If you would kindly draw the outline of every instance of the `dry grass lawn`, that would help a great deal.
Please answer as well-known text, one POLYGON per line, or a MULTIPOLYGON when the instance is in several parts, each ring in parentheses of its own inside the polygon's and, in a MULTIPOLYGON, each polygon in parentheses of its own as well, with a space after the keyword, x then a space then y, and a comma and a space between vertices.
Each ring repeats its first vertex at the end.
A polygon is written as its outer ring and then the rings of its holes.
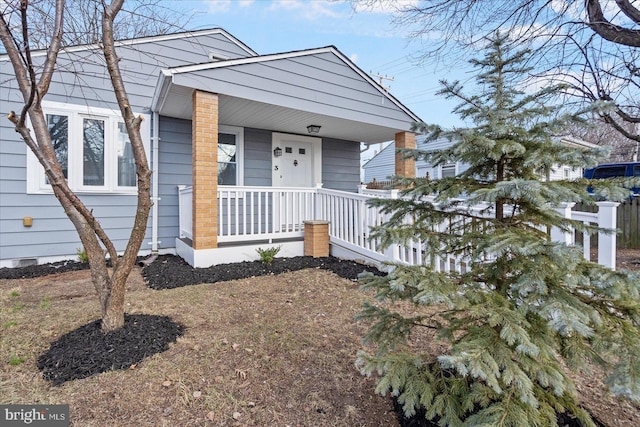
POLYGON ((128 285, 126 312, 168 315, 186 327, 185 333, 168 351, 148 358, 130 370, 111 372, 55 387, 44 381, 36 366, 37 357, 60 335, 99 318, 99 308, 91 285, 88 271, 71 272, 34 279, 0 281, 0 361, 0 403, 69 403, 73 426, 203 426, 249 425, 262 426, 388 426, 396 423, 389 400, 374 394, 375 381, 361 376, 353 365, 365 328, 353 320, 365 297, 354 283, 323 270, 305 270, 281 275, 155 291, 144 287, 139 271, 134 271, 128 285))
MULTIPOLYGON (((128 282, 127 313, 167 315, 185 326, 185 334, 166 352, 152 356, 128 370, 111 372, 54 386, 44 381, 36 366, 37 359, 57 337, 98 318, 99 310, 88 271, 64 273, 34 279, 0 280, 0 403, 70 404, 71 426, 397 426, 389 399, 374 394, 375 381, 361 376, 353 364, 367 325, 355 323, 354 317, 367 297, 355 283, 324 270, 315 269, 270 276, 159 291, 147 289, 137 268, 128 282)), ((608 427, 637 427, 640 423, 640 409, 605 394, 596 375, 577 380, 585 405, 608 427)), ((640 252, 635 252, 628 262, 640 266, 640 252)))

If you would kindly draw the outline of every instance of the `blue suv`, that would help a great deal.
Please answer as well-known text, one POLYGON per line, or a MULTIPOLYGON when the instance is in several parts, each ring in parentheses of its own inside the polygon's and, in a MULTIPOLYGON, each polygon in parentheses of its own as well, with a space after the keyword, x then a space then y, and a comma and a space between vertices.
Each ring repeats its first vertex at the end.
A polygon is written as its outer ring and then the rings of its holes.
MULTIPOLYGON (((590 169, 585 169, 583 177, 589 179, 602 179, 609 178, 632 177, 640 178, 640 162, 625 162, 619 163, 602 164, 590 169)), ((635 187, 631 189, 636 196, 640 193, 640 188, 635 187)))

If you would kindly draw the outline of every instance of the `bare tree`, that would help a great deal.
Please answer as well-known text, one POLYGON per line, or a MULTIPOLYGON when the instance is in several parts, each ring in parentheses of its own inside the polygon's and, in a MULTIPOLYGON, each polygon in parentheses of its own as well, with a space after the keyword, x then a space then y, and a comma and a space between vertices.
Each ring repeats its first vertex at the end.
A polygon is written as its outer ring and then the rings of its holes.
MULTIPOLYGON (((408 3, 396 13, 395 24, 409 29, 411 38, 421 40, 423 58, 430 57, 440 58, 446 55, 448 60, 462 59, 470 49, 476 49, 498 30, 510 36, 514 43, 527 46, 534 52, 528 64, 533 67, 532 80, 538 82, 542 79, 562 82, 569 86, 567 93, 569 102, 587 103, 598 102, 611 105, 601 110, 601 119, 630 140, 640 141, 635 124, 640 123, 640 72, 637 49, 640 45, 640 12, 636 3, 626 0, 607 2, 600 0, 565 1, 527 0, 465 1, 428 0, 417 3, 408 3)), ((381 0, 353 0, 359 3, 372 4, 381 0)))
MULTIPOLYGON (((612 147, 612 151, 609 156, 609 161, 614 162, 636 161, 638 154, 638 149, 639 143, 626 137, 615 128, 605 122, 602 118, 597 115, 593 115, 588 121, 589 125, 581 124, 572 124, 566 127, 565 131, 566 133, 591 143, 602 146, 608 146, 612 147)), ((621 124, 626 127, 625 132, 633 134, 640 134, 635 124, 627 123, 621 124)))
POLYGON ((124 301, 126 280, 132 269, 145 234, 151 204, 150 191, 150 171, 140 131, 142 116, 136 117, 132 111, 119 66, 119 61, 114 42, 114 23, 124 4, 124 0, 114 0, 109 4, 98 1, 94 3, 100 7, 100 47, 117 102, 130 140, 136 165, 137 187, 137 208, 133 227, 124 254, 119 256, 114 245, 92 212, 69 187, 52 143, 52 139, 42 107, 42 101, 47 94, 57 65, 58 56, 63 46, 65 23, 68 13, 65 0, 56 0, 52 10, 51 31, 48 35, 48 46, 43 63, 36 63, 32 55, 31 35, 34 29, 30 21, 32 1, 27 0, 4 3, 0 25, 0 37, 15 72, 16 82, 22 96, 23 106, 21 111, 9 113, 8 118, 43 167, 54 194, 60 202, 66 214, 73 224, 87 253, 92 278, 101 306, 103 331, 112 331, 124 325, 124 301), (112 263, 108 269, 107 257, 112 263), (19 34, 14 30, 19 27, 19 34))
MULTIPOLYGON (((191 19, 189 14, 167 7, 167 3, 160 0, 127 0, 114 20, 113 30, 115 40, 122 40, 131 38, 166 34, 182 30, 184 23, 191 19)), ((101 42, 101 22, 103 10, 102 2, 94 0, 65 0, 62 42, 62 46, 70 46, 96 44, 101 42)), ((31 49, 46 49, 55 28, 55 12, 57 5, 55 0, 29 0, 30 15, 28 23, 29 27, 29 41, 31 49)), ((9 27, 18 39, 21 34, 22 20, 8 21, 9 27)))

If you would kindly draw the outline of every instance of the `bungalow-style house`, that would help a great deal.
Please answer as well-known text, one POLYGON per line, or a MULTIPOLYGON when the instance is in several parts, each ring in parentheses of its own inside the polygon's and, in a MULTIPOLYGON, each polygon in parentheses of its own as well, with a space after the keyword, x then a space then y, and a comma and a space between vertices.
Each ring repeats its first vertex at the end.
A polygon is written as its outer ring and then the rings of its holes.
MULTIPOLYGON (((379 182, 388 180, 395 172, 395 159, 396 155, 395 142, 392 141, 373 157, 363 165, 365 183, 370 183, 375 180, 379 182)), ((415 164, 415 176, 422 177, 428 176, 432 179, 455 176, 462 173, 468 169, 468 165, 458 162, 435 167, 423 160, 417 160, 415 164)), ((433 141, 426 141, 426 136, 419 134, 416 138, 417 149, 428 151, 436 151, 448 148, 455 143, 447 138, 439 138, 433 141)), ((563 165, 559 165, 552 170, 548 180, 573 179, 582 177, 583 171, 563 165)), ((558 137, 557 142, 568 146, 587 149, 596 148, 594 144, 569 136, 558 137)))
MULTIPOLYGON (((261 56, 222 28, 125 40, 117 43, 120 65, 134 111, 145 116, 142 129, 152 170, 153 207, 141 253, 178 253, 196 267, 255 257, 256 247, 282 246, 281 255, 302 255, 303 221, 325 219, 334 209, 327 192, 321 202, 318 191, 356 192, 360 181, 360 142, 378 143, 394 139, 396 146, 415 147, 415 136, 409 129, 420 119, 333 46, 261 56)), ((98 46, 75 46, 61 51, 50 91, 43 103, 55 147, 71 186, 95 214, 120 251, 124 249, 133 222, 136 200, 135 173, 130 146, 98 46)), ((11 111, 21 111, 20 95, 8 57, 0 55, 0 196, 0 267, 12 267, 75 258, 82 245, 45 179, 44 171, 5 117, 11 111)), ((334 225, 349 232, 351 225, 334 220, 334 225)), ((33 53, 35 62, 43 58, 45 51, 33 53)))

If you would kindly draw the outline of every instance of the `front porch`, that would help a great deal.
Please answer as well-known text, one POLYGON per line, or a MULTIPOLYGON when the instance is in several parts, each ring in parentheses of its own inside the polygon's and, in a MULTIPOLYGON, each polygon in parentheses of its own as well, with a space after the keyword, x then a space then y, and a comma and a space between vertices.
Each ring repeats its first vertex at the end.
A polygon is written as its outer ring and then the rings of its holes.
MULTIPOLYGON (((194 267, 206 267, 217 264, 260 259, 256 250, 281 245, 280 257, 300 256, 304 254, 304 222, 315 220, 328 222, 330 254, 341 258, 358 260, 380 266, 385 262, 398 262, 410 264, 431 264, 438 271, 465 271, 469 260, 444 253, 432 259, 425 256, 423 249, 425 243, 417 239, 402 245, 397 243, 383 250, 379 241, 370 238, 371 227, 382 224, 387 220, 387 214, 381 213, 381 208, 369 206, 366 201, 375 197, 399 197, 399 190, 368 190, 362 186, 358 194, 319 187, 312 188, 236 186, 217 186, 217 196, 214 200, 218 207, 215 217, 209 219, 216 227, 216 248, 197 249, 193 247, 192 206, 192 187, 180 186, 179 191, 179 208, 180 236, 176 241, 176 252, 194 267)), ((615 216, 617 204, 609 202, 598 202, 598 213, 574 212, 570 206, 559 209, 565 216, 608 229, 616 229, 615 216)), ((615 269, 616 247, 616 234, 599 233, 597 263, 615 269)), ((569 244, 576 244, 576 238, 586 243, 583 252, 586 259, 590 259, 589 236, 578 236, 574 233, 551 230, 551 239, 569 244)), ((486 210, 486 205, 470 208, 477 215, 486 210)), ((448 224, 442 224, 442 231, 446 230, 448 224)))

